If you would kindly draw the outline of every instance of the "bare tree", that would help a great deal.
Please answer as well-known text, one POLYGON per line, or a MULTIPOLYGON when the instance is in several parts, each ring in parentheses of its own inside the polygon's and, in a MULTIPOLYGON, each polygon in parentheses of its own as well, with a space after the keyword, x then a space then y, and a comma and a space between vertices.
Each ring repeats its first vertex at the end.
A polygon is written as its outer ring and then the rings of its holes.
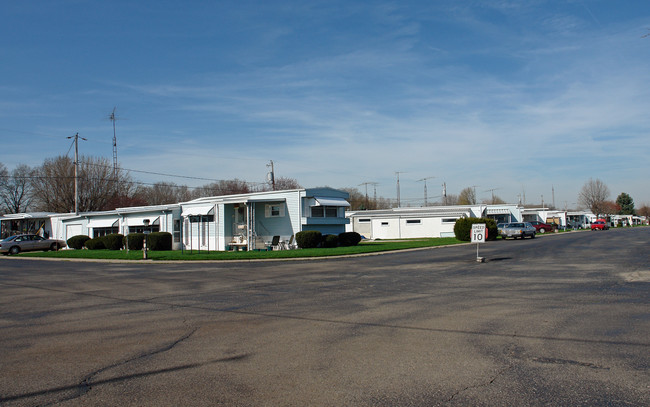
POLYGON ((473 205, 477 203, 477 200, 474 188, 472 187, 467 187, 461 191, 458 197, 458 201, 457 204, 460 205, 473 205))
POLYGON ((4 176, 0 184, 0 200, 4 211, 8 213, 19 213, 26 212, 29 208, 32 200, 31 187, 31 176, 33 171, 31 167, 21 164, 13 170, 9 176, 4 176))
POLYGON ((280 190, 285 190, 298 189, 302 188, 301 186, 296 179, 292 178, 284 177, 280 177, 276 179, 275 180, 275 189, 279 191, 280 190))
POLYGON ((611 215, 617 214, 621 211, 621 207, 616 202, 612 201, 604 201, 601 207, 600 214, 611 215))
POLYGON ((235 179, 231 180, 220 180, 220 181, 205 185, 197 189, 196 194, 198 197, 227 195, 238 194, 242 194, 251 192, 250 188, 247 182, 239 179, 235 179))
POLYGON ((605 202, 609 198, 610 194, 609 188, 599 179, 594 180, 590 178, 583 186, 578 196, 578 203, 583 206, 589 208, 593 214, 598 215, 606 213, 605 211, 606 207, 605 202))
POLYGON ((501 204, 505 204, 506 202, 498 196, 496 195, 494 195, 488 199, 485 199, 481 202, 484 204, 490 204, 494 205, 501 204))
MULTIPOLYGON (((118 169, 117 178, 114 178, 112 162, 104 158, 81 156, 80 161, 78 179, 79 211, 84 212, 102 210, 106 209, 117 194, 118 189, 122 195, 127 196, 133 188, 133 184, 128 174, 118 169)), ((35 202, 40 210, 64 213, 75 211, 75 187, 74 162, 68 157, 60 156, 55 158, 46 159, 41 167, 35 170, 32 180, 32 185, 35 202)))
MULTIPOLYGON (((0 188, 4 188, 4 186, 8 180, 9 175, 6 166, 2 163, 0 161, 0 188)), ((5 209, 0 204, 0 215, 3 214, 5 209)))
POLYGON ((645 216, 646 218, 650 218, 650 205, 646 204, 644 204, 644 205, 637 209, 637 214, 640 216, 645 216))
POLYGON ((372 199, 366 199, 366 196, 360 192, 357 188, 340 188, 349 194, 348 202, 350 203, 350 210, 365 210, 369 209, 372 203, 372 199))

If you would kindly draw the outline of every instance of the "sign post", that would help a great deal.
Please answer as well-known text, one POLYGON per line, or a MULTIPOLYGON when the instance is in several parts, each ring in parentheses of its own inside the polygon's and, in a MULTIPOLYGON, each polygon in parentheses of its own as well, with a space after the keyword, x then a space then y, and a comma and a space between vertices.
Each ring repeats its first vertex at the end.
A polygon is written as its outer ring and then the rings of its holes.
POLYGON ((476 250, 477 248, 477 262, 483 262, 484 258, 479 256, 479 243, 485 243, 487 233, 486 224, 473 224, 471 232, 471 243, 477 243, 476 250))

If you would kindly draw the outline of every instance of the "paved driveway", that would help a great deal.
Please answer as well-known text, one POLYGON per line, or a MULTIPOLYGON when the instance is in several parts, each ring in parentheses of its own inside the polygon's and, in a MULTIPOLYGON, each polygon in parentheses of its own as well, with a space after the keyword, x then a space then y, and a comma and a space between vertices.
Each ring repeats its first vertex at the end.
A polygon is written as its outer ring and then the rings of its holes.
POLYGON ((237 405, 415 406, 526 405, 650 406, 650 227, 546 236, 532 240, 488 242, 480 247, 488 262, 476 263, 476 245, 471 245, 353 258, 307 261, 180 264, 116 264, 0 258, 0 405, 116 406, 237 405))

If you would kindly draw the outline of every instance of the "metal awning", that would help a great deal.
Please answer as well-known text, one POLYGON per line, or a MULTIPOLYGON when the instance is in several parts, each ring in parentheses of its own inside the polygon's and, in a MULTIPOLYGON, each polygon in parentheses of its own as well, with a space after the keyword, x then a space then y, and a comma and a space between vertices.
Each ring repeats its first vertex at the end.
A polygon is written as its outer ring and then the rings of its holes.
POLYGON ((120 221, 116 218, 99 218, 97 219, 89 219, 88 223, 88 227, 91 228, 112 227, 117 227, 118 225, 118 221, 120 221))
POLYGON ((505 208, 499 208, 497 209, 487 209, 487 214, 490 215, 507 215, 511 213, 510 210, 509 210, 505 208))
POLYGON ((201 215, 209 215, 214 214, 214 205, 205 205, 201 206, 195 206, 183 208, 182 215, 184 217, 194 216, 201 215))
POLYGON ((349 202, 342 198, 322 197, 314 197, 314 202, 311 206, 331 206, 346 207, 350 207, 349 202))
POLYGON ((152 215, 152 216, 129 217, 125 219, 125 224, 129 226, 144 226, 144 220, 147 219, 149 220, 149 225, 159 225, 160 221, 159 216, 152 215))

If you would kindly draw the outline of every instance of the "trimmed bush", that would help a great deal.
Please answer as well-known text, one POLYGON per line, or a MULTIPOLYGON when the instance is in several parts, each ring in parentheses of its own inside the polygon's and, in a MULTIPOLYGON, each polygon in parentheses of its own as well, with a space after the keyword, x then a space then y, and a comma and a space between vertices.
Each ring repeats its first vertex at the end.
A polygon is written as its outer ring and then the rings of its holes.
POLYGON ((110 250, 120 250, 124 247, 123 240, 124 236, 121 234, 110 234, 103 237, 104 247, 110 250))
POLYGON ((476 218, 473 217, 469 218, 461 218, 456 221, 454 228, 455 237, 459 240, 464 241, 471 241, 471 230, 473 224, 479 224, 483 223, 486 224, 487 234, 486 240, 496 240, 498 233, 498 229, 496 223, 493 219, 487 218, 476 218))
POLYGON ((342 246, 354 246, 358 245, 361 240, 361 236, 359 233, 355 232, 343 232, 338 235, 339 245, 342 246))
POLYGON ((68 239, 67 242, 68 247, 79 250, 83 248, 86 241, 90 240, 90 237, 86 235, 77 235, 68 239))
POLYGON ((154 232, 149 234, 147 240, 148 246, 148 250, 159 251, 165 251, 172 250, 172 237, 171 233, 165 232, 154 232))
POLYGON ((106 249, 106 247, 104 243, 104 238, 102 237, 98 237, 96 238, 90 239, 85 242, 85 247, 89 249, 90 250, 99 250, 106 249))
POLYGON ((128 242, 128 250, 142 250, 144 241, 145 235, 144 233, 131 233, 124 237, 123 241, 124 243, 124 247, 127 247, 128 242))
POLYGON ((306 230, 308 231, 303 231, 296 233, 296 242, 300 248, 315 248, 319 246, 323 240, 321 231, 306 230))
POLYGON ((333 248, 338 247, 339 243, 339 240, 338 235, 330 234, 328 234, 324 236, 323 241, 323 246, 327 248, 333 248))

